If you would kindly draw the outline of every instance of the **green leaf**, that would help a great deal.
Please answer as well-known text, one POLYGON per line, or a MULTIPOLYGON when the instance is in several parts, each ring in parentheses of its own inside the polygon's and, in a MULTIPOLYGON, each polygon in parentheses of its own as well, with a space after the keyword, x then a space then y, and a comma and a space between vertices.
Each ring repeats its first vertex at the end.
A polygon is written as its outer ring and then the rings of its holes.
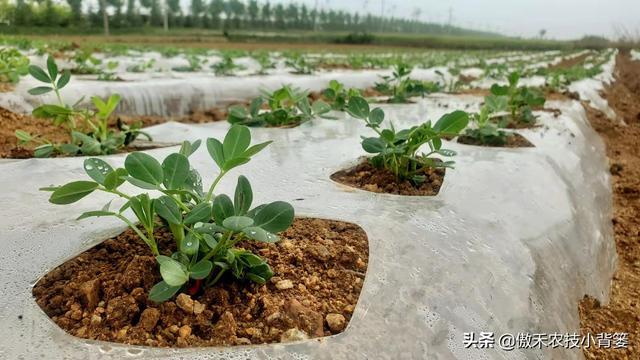
POLYGON ((175 224, 182 224, 182 215, 179 207, 175 200, 171 197, 165 195, 153 200, 155 212, 162 218, 165 219, 168 223, 175 224))
POLYGON ((113 216, 118 215, 115 213, 110 211, 98 210, 100 211, 89 211, 84 213, 79 216, 76 220, 80 220, 91 217, 113 216))
POLYGON ((61 76, 58 80, 56 85, 58 89, 62 89, 64 87, 69 83, 71 75, 70 71, 67 69, 68 70, 64 70, 61 76))
POLYGON ((223 144, 223 148, 224 158, 229 161, 239 156, 249 147, 251 140, 251 134, 249 128, 245 126, 236 124, 231 126, 224 139, 223 144))
POLYGON ((101 154, 102 145, 98 140, 92 137, 77 131, 72 131, 72 139, 75 144, 81 144, 80 148, 82 153, 86 155, 97 155, 101 154))
POLYGON ((47 67, 50 79, 54 81, 57 77, 58 73, 58 69, 54 59, 50 54, 47 59, 47 67))
POLYGON ((36 95, 40 95, 53 91, 53 88, 46 86, 40 86, 28 90, 28 93, 35 96, 36 95))
POLYGON ((485 97, 485 104, 487 107, 490 113, 493 113, 503 111, 507 109, 508 103, 508 97, 506 96, 502 96, 490 95, 485 97))
POLYGON ((238 232, 242 231, 243 229, 253 225, 254 221, 250 218, 245 216, 230 216, 223 220, 222 225, 226 228, 233 231, 238 232))
POLYGON ((193 265, 190 269, 190 277, 197 280, 206 278, 210 273, 213 267, 213 263, 208 260, 202 260, 193 265))
POLYGON ((250 158, 241 157, 237 157, 226 161, 221 169, 224 171, 228 171, 238 166, 248 163, 250 160, 250 158))
POLYGON ((509 91, 509 87, 505 86, 501 86, 497 84, 493 84, 491 87, 490 91, 493 95, 500 96, 504 96, 508 95, 509 91))
POLYGON ((80 151, 80 147, 74 144, 66 143, 64 144, 60 144, 58 148, 61 153, 68 155, 75 155, 80 151))
POLYGON ((83 164, 85 172, 95 181, 103 186, 105 184, 106 176, 112 172, 113 172, 113 168, 109 164, 102 160, 98 158, 90 158, 85 160, 83 164))
POLYGON ((124 183, 124 179, 129 173, 123 168, 118 168, 111 172, 112 173, 107 174, 104 180, 104 184, 105 188, 109 190, 113 190, 120 186, 120 185, 124 183))
POLYGON ((369 122, 373 125, 379 125, 383 122, 385 115, 384 111, 380 108, 375 108, 370 112, 369 117, 369 122))
POLYGON ((249 116, 245 107, 240 105, 235 105, 228 108, 228 113, 229 121, 232 123, 238 122, 243 120, 247 118, 249 116))
POLYGON ((244 215, 250 209, 253 198, 252 188, 247 178, 242 175, 238 177, 238 181, 236 186, 234 200, 234 205, 235 215, 244 215))
POLYGON ((39 81, 47 83, 51 83, 52 81, 45 71, 41 68, 35 65, 30 65, 28 69, 30 74, 39 81))
POLYGON ((212 215, 212 209, 210 203, 200 203, 193 208, 184 218, 184 224, 189 225, 194 224, 198 222, 207 222, 211 219, 212 215))
POLYGON ((362 119, 366 119, 369 115, 370 110, 369 109, 369 103, 363 98, 358 96, 350 99, 347 107, 347 111, 351 116, 362 119))
POLYGON ((167 285, 174 286, 180 286, 187 282, 189 278, 188 274, 185 270, 182 264, 170 258, 161 260, 157 259, 160 264, 160 272, 163 279, 167 285))
POLYGON ((462 130, 468 125, 469 117, 468 113, 459 110, 444 115, 439 119, 433 127, 433 130, 446 134, 458 134, 462 130))
POLYGON ((48 157, 52 155, 55 149, 53 145, 49 144, 44 144, 39 146, 34 149, 34 156, 37 158, 43 158, 48 157))
POLYGON ((294 209, 290 204, 281 201, 277 201, 268 204, 261 209, 254 217, 254 226, 260 227, 269 232, 274 233, 286 230, 290 226, 293 221, 294 215, 294 209))
POLYGON ((222 194, 215 197, 213 201, 213 217, 217 225, 222 225, 225 218, 232 216, 235 214, 234 206, 231 200, 227 195, 222 194))
POLYGON ((172 286, 168 285, 165 281, 161 281, 153 286, 149 293, 149 299, 157 303, 160 303, 168 300, 176 294, 181 287, 182 286, 172 286))
POLYGON ((15 136, 22 142, 30 142, 33 138, 31 134, 25 131, 21 130, 16 130, 15 132, 15 136))
POLYGON ((173 260, 171 259, 173 258, 166 256, 162 255, 158 255, 157 257, 156 255, 156 260, 157 260, 159 264, 161 264, 165 262, 173 260))
POLYGON ((195 236, 191 233, 188 233, 186 237, 180 242, 180 246, 179 250, 187 255, 193 255, 197 253, 199 248, 199 238, 195 236))
POLYGON ((446 149, 440 149, 435 152, 443 156, 450 157, 457 155, 457 154, 454 150, 446 149))
POLYGON ((76 181, 64 185, 56 189, 51 196, 49 200, 52 203, 61 205, 73 203, 83 198, 93 192, 99 185, 98 183, 91 181, 76 181))
POLYGON ((158 185, 162 183, 164 176, 162 166, 159 162, 149 155, 139 152, 134 152, 136 153, 129 154, 125 160, 125 168, 131 177, 147 183, 158 185))
POLYGON ((72 115, 73 111, 65 107, 60 106, 58 105, 46 104, 38 107, 33 110, 32 113, 34 116, 39 118, 56 117, 60 116, 62 117, 72 115))
POLYGON ((267 146, 272 143, 272 141, 268 141, 266 142, 254 145, 250 147, 240 155, 240 157, 247 158, 249 158, 259 152, 267 146))
POLYGON ((190 165, 186 156, 178 153, 173 153, 166 157, 162 164, 162 168, 164 177, 163 183, 167 189, 180 189, 189 175, 190 165))
POLYGON ((198 149, 201 144, 201 140, 194 141, 192 144, 191 142, 184 140, 179 151, 179 153, 187 157, 187 158, 191 155, 198 149))
POLYGON ((139 180, 130 176, 125 176, 126 181, 127 181, 133 185, 139 187, 143 189, 152 190, 157 190, 159 189, 159 185, 154 184, 139 180))
POLYGON ((278 236, 263 229, 259 227, 253 226, 243 228, 242 232, 250 239, 259 241, 267 243, 274 243, 280 240, 278 236))
POLYGON ((203 192, 202 179, 200 175, 197 170, 191 169, 183 185, 184 189, 191 191, 199 196, 203 196, 203 192))
POLYGON ((215 161, 219 168, 222 168, 225 162, 225 157, 223 148, 223 144, 215 138, 208 138, 206 143, 208 152, 213 160, 215 161))
POLYGON ((375 138, 371 137, 372 138, 367 138, 363 139, 362 143, 362 147, 366 152, 371 153, 378 153, 382 152, 385 148, 385 142, 379 138, 375 138))
POLYGON ((153 203, 150 199, 148 194, 144 193, 130 198, 128 202, 131 208, 136 216, 139 220, 142 225, 146 228, 153 228, 154 224, 154 220, 153 203))
POLYGON ((512 87, 517 85, 518 82, 520 78, 520 74, 517 72, 513 72, 509 74, 508 79, 509 83, 512 87))
POLYGON ((314 115, 321 115, 327 113, 331 110, 331 106, 328 104, 320 100, 317 100, 319 101, 315 101, 312 105, 312 108, 314 115))

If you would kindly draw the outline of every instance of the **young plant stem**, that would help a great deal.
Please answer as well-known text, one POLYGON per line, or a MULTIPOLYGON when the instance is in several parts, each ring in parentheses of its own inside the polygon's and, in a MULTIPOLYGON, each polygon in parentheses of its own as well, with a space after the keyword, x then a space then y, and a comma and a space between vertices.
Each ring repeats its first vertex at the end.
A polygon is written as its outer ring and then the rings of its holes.
POLYGON ((226 173, 228 171, 222 170, 224 171, 221 171, 212 184, 209 189, 206 197, 205 200, 207 202, 211 201, 212 196, 215 188, 219 182, 226 173))
POLYGON ((149 238, 142 233, 131 221, 124 216, 120 214, 116 214, 115 216, 128 225, 150 248, 155 257, 156 256, 160 255, 155 240, 153 237, 149 238))

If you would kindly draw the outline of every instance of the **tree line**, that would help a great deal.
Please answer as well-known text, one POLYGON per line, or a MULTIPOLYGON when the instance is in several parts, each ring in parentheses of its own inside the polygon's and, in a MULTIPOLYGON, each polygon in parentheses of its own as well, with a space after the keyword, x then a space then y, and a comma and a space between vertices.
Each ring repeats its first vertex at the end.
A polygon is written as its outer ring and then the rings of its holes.
POLYGON ((180 5, 180 0, 140 0, 99 0, 96 7, 92 1, 85 6, 82 0, 67 0, 62 3, 57 3, 52 0, 17 0, 14 4, 7 0, 0 0, 0 20, 6 24, 18 26, 67 27, 88 27, 135 28, 144 27, 199 28, 218 29, 222 31, 239 30, 312 30, 366 32, 387 32, 448 34, 479 34, 479 32, 439 24, 429 23, 413 19, 381 17, 370 14, 351 13, 340 10, 330 10, 311 8, 303 4, 272 4, 268 1, 249 0, 245 2, 238 0, 191 0, 189 8, 186 12, 180 5))

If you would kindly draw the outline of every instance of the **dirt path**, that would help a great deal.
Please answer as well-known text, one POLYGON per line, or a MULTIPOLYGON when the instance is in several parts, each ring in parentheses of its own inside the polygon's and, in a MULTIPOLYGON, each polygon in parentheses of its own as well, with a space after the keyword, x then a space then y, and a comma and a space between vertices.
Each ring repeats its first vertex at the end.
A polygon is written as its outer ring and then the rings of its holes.
POLYGON ((548 66, 548 69, 567 69, 577 65, 583 63, 586 58, 590 55, 589 53, 585 53, 576 57, 572 57, 567 59, 564 59, 558 63, 553 65, 548 66))
POLYGON ((627 53, 617 56, 616 75, 616 82, 606 90, 606 97, 610 105, 628 126, 617 124, 609 119, 603 114, 586 106, 591 124, 604 140, 611 167, 614 208, 613 220, 614 234, 618 256, 618 267, 612 281, 609 304, 603 305, 593 298, 585 296, 579 305, 582 333, 595 335, 599 333, 628 333, 629 345, 627 349, 610 350, 593 347, 584 350, 586 359, 640 359, 640 165, 638 141, 640 137, 640 61, 632 61, 627 53))

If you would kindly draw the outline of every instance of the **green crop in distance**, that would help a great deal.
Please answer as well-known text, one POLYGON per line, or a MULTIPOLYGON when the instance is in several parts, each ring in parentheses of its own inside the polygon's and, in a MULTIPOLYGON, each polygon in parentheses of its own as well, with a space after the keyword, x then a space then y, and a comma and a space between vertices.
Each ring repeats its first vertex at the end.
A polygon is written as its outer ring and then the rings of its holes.
POLYGON ((286 85, 281 88, 272 92, 263 92, 263 95, 253 100, 248 109, 242 105, 231 106, 229 109, 228 121, 233 124, 241 124, 249 126, 260 126, 277 127, 295 125, 311 120, 315 116, 325 117, 332 108, 326 103, 319 100, 311 104, 308 98, 308 92, 293 88, 286 85), (266 104, 267 108, 263 109, 266 104))
POLYGON ((373 166, 390 170, 399 180, 409 180, 415 184, 419 184, 425 181, 425 176, 421 175, 426 167, 453 167, 454 161, 441 161, 432 157, 434 155, 449 157, 456 155, 454 151, 442 148, 442 138, 456 135, 468 125, 469 115, 463 111, 455 111, 444 115, 434 124, 428 121, 420 125, 398 131, 393 126, 383 129, 381 125, 385 116, 384 111, 380 108, 370 109, 368 102, 363 97, 355 97, 350 99, 347 110, 351 116, 365 121, 366 125, 377 133, 378 137, 363 137, 362 148, 368 153, 373 155, 369 161, 373 166), (419 150, 424 145, 429 146, 429 152, 423 154, 419 150))
POLYGON ((33 143, 37 144, 34 155, 38 157, 47 157, 58 154, 69 155, 101 155, 112 154, 134 141, 140 134, 152 139, 140 129, 143 123, 139 122, 129 126, 118 121, 118 128, 110 128, 109 123, 109 118, 120 102, 120 96, 116 94, 111 95, 105 100, 95 96, 90 98, 96 110, 81 109, 77 106, 79 102, 72 106, 66 105, 59 91, 69 83, 71 76, 69 69, 60 72, 53 58, 49 55, 46 69, 33 65, 29 66, 28 72, 37 80, 45 84, 31 89, 27 92, 32 95, 41 95, 53 92, 56 96, 57 104, 46 104, 39 106, 33 110, 33 115, 38 118, 50 119, 54 125, 62 127, 68 131, 71 139, 70 143, 55 144, 45 138, 20 130, 16 130, 15 134, 21 144, 33 143))

